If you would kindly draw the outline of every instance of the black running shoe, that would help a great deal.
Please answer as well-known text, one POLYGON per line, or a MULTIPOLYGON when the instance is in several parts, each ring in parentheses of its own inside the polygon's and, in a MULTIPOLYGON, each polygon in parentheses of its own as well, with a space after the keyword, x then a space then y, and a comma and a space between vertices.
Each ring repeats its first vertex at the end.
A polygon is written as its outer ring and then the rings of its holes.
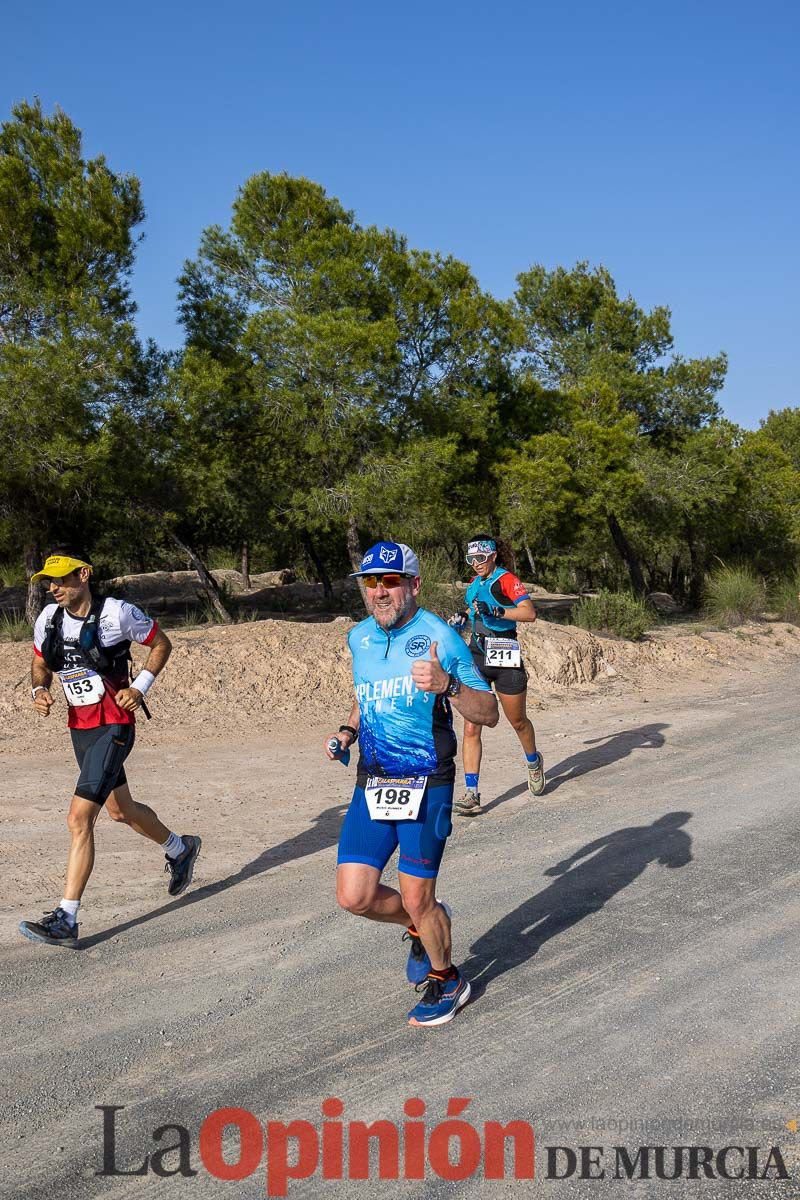
POLYGON ((178 896, 188 887, 192 880, 194 864, 201 848, 201 837, 192 835, 181 835, 185 846, 184 852, 176 858, 172 859, 167 856, 165 870, 171 873, 171 878, 167 888, 170 896, 178 896))
POLYGON ((78 938, 78 924, 68 921, 68 915, 60 906, 53 911, 45 914, 41 922, 22 921, 19 926, 20 933, 28 939, 47 944, 66 946, 76 949, 78 938))

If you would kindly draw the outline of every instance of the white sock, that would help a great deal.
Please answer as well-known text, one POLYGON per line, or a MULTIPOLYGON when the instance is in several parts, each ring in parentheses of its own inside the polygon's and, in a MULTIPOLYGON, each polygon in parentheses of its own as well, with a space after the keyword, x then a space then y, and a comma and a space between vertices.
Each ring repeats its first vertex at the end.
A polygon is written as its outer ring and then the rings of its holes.
POLYGON ((81 901, 79 900, 70 900, 62 898, 59 906, 66 914, 71 925, 75 925, 78 921, 76 920, 81 901))
POLYGON ((166 856, 172 859, 176 858, 183 853, 186 847, 181 837, 174 832, 170 832, 169 837, 162 846, 165 852, 166 856))

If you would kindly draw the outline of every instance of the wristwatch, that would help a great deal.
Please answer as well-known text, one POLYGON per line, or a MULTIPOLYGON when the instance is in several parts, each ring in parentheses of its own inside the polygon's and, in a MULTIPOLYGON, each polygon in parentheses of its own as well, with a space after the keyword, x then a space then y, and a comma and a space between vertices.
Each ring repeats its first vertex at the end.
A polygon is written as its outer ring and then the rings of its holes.
POLYGON ((457 696, 460 692, 462 685, 460 680, 454 674, 450 673, 449 676, 449 682, 445 694, 451 697, 457 696))
POLYGON ((36 695, 39 690, 49 690, 46 685, 38 685, 31 688, 31 694, 32 700, 35 700, 36 695))

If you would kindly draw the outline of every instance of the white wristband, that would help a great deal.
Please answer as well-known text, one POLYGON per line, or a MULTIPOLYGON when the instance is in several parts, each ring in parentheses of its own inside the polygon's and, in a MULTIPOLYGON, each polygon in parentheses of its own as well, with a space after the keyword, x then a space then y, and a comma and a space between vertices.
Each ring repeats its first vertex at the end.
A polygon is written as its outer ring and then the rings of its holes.
POLYGON ((155 676, 150 672, 146 670, 141 670, 130 686, 136 689, 144 696, 155 681, 155 676))

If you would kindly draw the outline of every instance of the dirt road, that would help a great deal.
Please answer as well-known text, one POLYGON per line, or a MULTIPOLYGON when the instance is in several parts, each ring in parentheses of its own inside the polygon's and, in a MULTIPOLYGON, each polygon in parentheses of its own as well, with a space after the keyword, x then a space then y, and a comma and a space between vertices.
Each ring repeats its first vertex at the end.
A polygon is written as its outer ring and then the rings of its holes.
MULTIPOLYGON (((543 803, 530 802, 523 789, 518 744, 506 726, 488 734, 481 792, 492 801, 486 816, 457 826, 445 857, 440 893, 454 906, 455 955, 474 984, 475 998, 451 1025, 438 1030, 411 1029, 404 1019, 414 1000, 397 931, 341 914, 334 904, 335 843, 353 772, 321 761, 318 744, 327 726, 291 735, 184 743, 142 738, 128 772, 136 796, 154 803, 169 825, 205 839, 192 892, 170 903, 158 851, 105 819, 98 833, 98 861, 82 911, 83 949, 74 952, 35 946, 15 933, 18 919, 34 916, 61 896, 64 800, 74 776, 67 739, 45 759, 8 755, 4 764, 3 1005, 2 1161, 6 1194, 30 1198, 264 1196, 264 1169, 239 1182, 216 1181, 201 1163, 197 1133, 206 1115, 222 1106, 242 1106, 263 1121, 308 1120, 319 1130, 326 1096, 344 1102, 343 1122, 383 1118, 402 1126, 406 1099, 424 1099, 429 1130, 443 1120, 450 1097, 469 1097, 468 1121, 530 1121, 537 1138, 536 1182, 442 1181, 429 1168, 425 1181, 383 1183, 383 1193, 400 1197, 522 1195, 533 1189, 587 1197, 607 1183, 545 1180, 549 1147, 672 1145, 737 1146, 780 1147, 796 1182, 624 1182, 625 1195, 725 1195, 738 1186, 757 1196, 800 1194, 799 1135, 784 1127, 800 1114, 797 1067, 800 958, 798 882, 797 688, 792 672, 738 677, 693 693, 584 697, 537 716, 551 783, 543 803), (103 1176, 103 1125, 97 1105, 118 1105, 116 1165, 127 1171, 176 1138, 152 1141, 156 1127, 178 1123, 190 1131, 192 1177, 103 1176)), ((289 1184, 289 1196, 367 1197, 376 1183, 314 1178, 289 1184)), ((176 1152, 161 1167, 177 1169, 176 1152)))

